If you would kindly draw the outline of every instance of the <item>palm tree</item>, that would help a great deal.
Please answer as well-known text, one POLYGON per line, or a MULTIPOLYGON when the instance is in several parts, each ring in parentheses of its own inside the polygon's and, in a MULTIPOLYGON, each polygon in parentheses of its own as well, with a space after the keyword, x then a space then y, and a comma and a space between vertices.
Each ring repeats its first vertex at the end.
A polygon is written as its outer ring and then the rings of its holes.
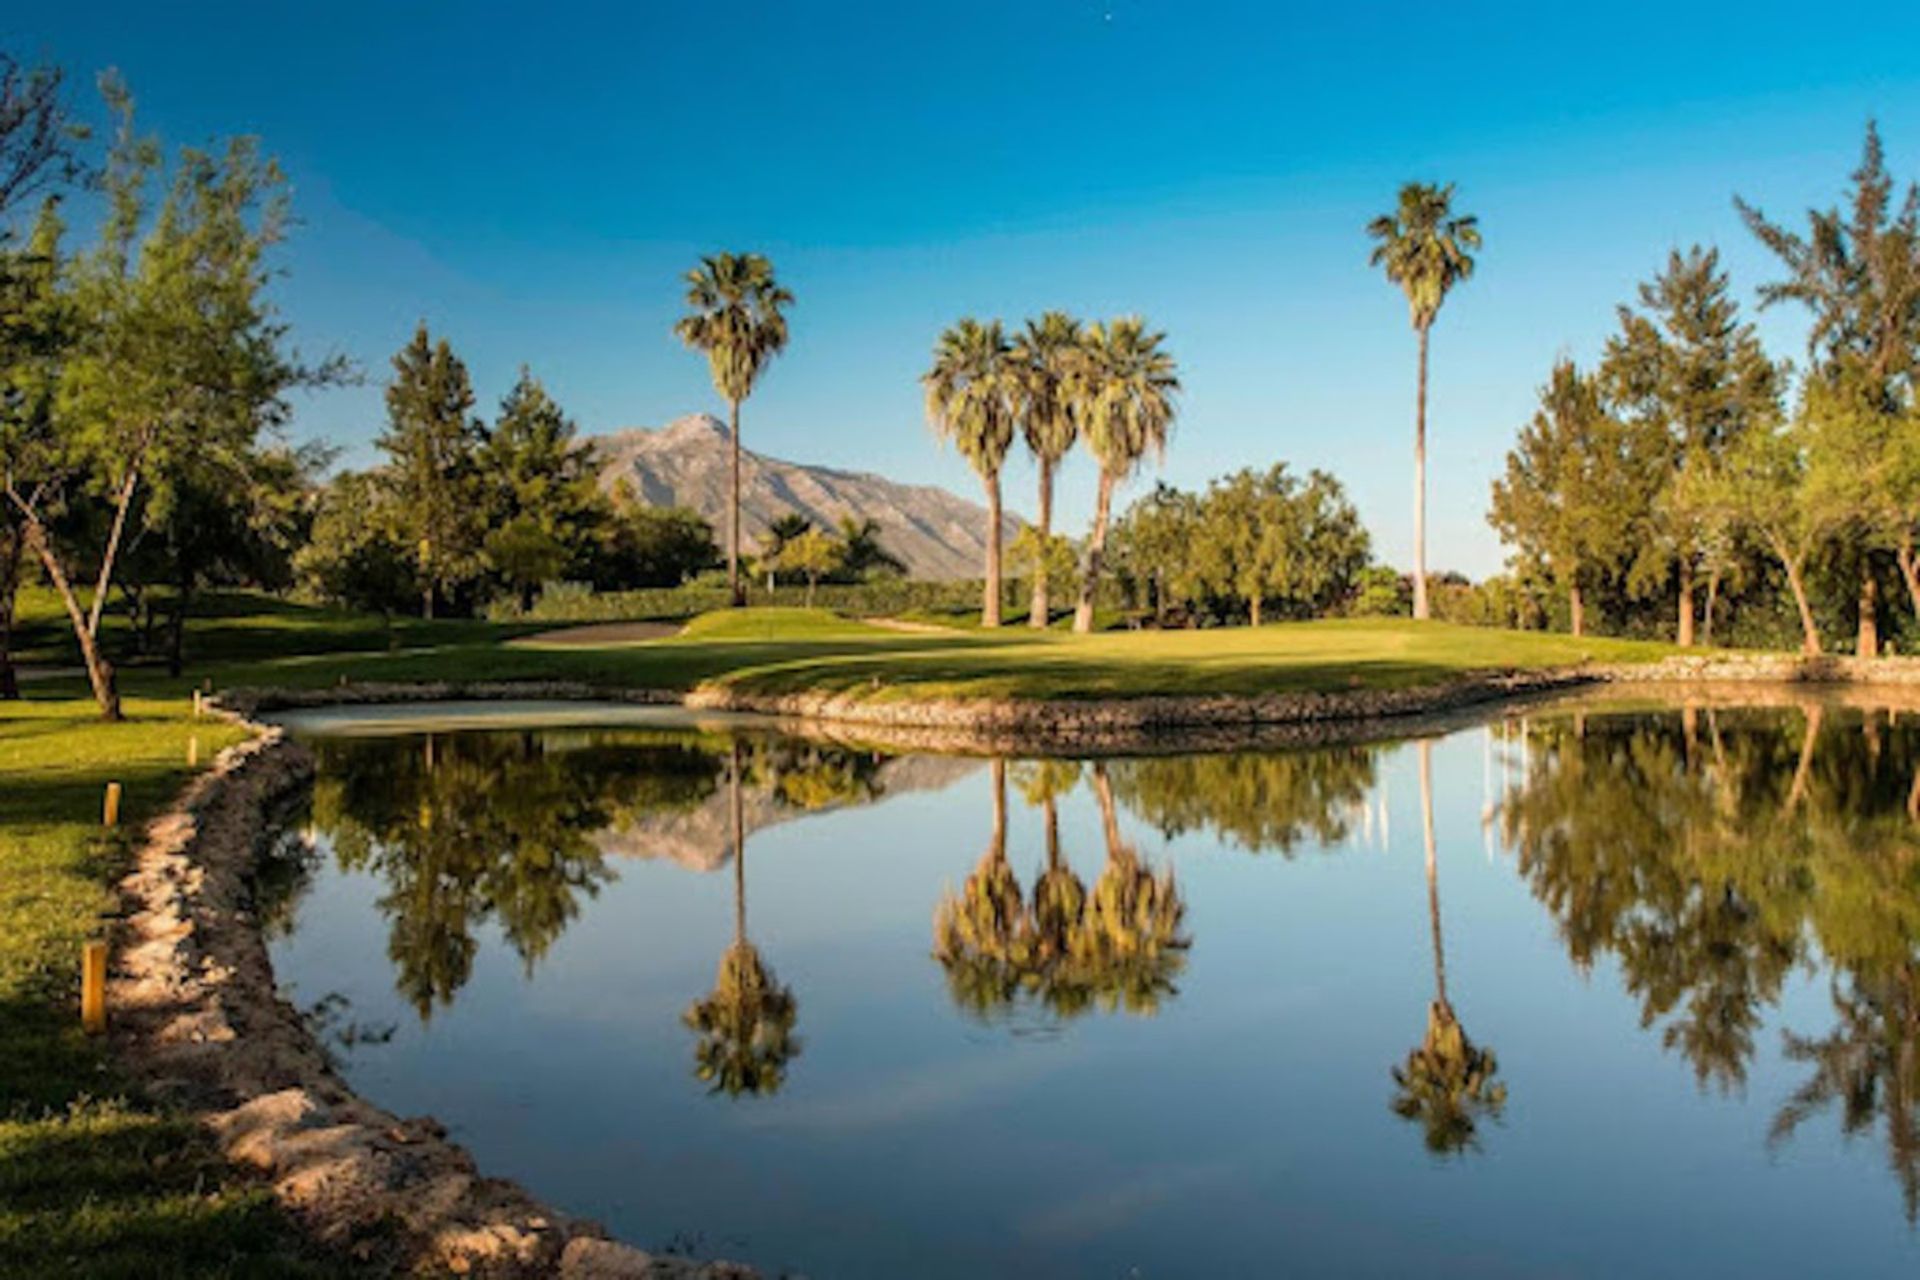
POLYGON ((1449 1001, 1446 988, 1432 800, 1431 744, 1423 740, 1417 744, 1436 999, 1430 1004, 1425 1037, 1408 1055, 1405 1065, 1391 1071, 1398 1090, 1392 1105, 1397 1115, 1422 1122, 1427 1148, 1435 1154, 1453 1154, 1474 1146, 1478 1114, 1499 1115, 1506 1098, 1506 1086, 1496 1081, 1497 1062, 1493 1053, 1471 1043, 1449 1001))
POLYGON ((1007 856, 1006 764, 998 756, 991 761, 992 829, 988 847, 958 893, 948 890, 936 907, 933 924, 934 956, 946 972, 951 994, 957 1006, 983 1020, 1008 1008, 1034 973, 1030 927, 1020 886, 1007 856))
POLYGON ((1451 287, 1471 277, 1476 262, 1469 252, 1482 246, 1476 217, 1452 214, 1453 185, 1408 184, 1401 188, 1396 211, 1372 219, 1366 233, 1377 242, 1369 260, 1405 292, 1418 342, 1415 455, 1414 617, 1429 618, 1425 546, 1425 445, 1429 332, 1451 287))
POLYGON ((713 991, 687 1008, 682 1020, 699 1038, 695 1047, 695 1076, 708 1084, 710 1094, 775 1094, 784 1082, 785 1065, 801 1052, 801 1043, 793 1034, 798 1004, 790 988, 783 986, 746 936, 746 923, 741 746, 736 740, 730 751, 729 776, 735 904, 734 938, 722 957, 713 991))
POLYGON ((1015 341, 1014 358, 1020 385, 1018 412, 1025 440, 1039 467, 1038 540, 1040 551, 1035 560, 1029 623, 1034 628, 1045 628, 1049 621, 1049 586, 1046 553, 1051 544, 1054 470, 1077 440, 1079 430, 1072 393, 1074 365, 1083 355, 1084 331, 1079 322, 1063 312, 1050 311, 1026 323, 1025 332, 1015 341))
POLYGON ((996 628, 1001 622, 1002 515, 1000 473, 1013 439, 1016 381, 1011 349, 998 320, 982 323, 968 317, 942 333, 936 345, 932 368, 922 377, 929 421, 941 439, 951 441, 982 479, 988 499, 988 522, 982 623, 996 628))
POLYGON ((793 302, 793 295, 776 281, 770 260, 758 253, 705 255, 698 266, 687 273, 686 303, 693 311, 675 323, 675 333, 688 346, 706 353, 715 387, 730 408, 731 482, 727 553, 730 594, 734 608, 745 605, 745 590, 739 574, 741 539, 741 469, 740 408, 769 362, 787 344, 788 330, 784 309, 793 302))
POLYGON ((1130 475, 1147 452, 1162 453, 1175 415, 1173 397, 1180 389, 1174 358, 1160 347, 1166 335, 1148 331, 1141 317, 1127 317, 1088 327, 1083 358, 1075 361, 1069 392, 1078 409, 1081 434, 1100 466, 1095 519, 1073 627, 1077 633, 1089 633, 1115 486, 1130 475))

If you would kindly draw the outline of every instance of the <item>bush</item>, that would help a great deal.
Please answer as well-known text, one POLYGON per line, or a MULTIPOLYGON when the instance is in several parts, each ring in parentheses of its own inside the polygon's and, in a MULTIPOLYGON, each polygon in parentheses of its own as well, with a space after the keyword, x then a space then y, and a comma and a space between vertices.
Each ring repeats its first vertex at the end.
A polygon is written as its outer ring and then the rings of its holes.
MULTIPOLYGON (((676 587, 595 593, 586 583, 550 582, 530 608, 523 610, 510 598, 497 599, 488 610, 489 620, 575 623, 687 618, 727 607, 731 600, 723 574, 704 574, 691 583, 676 587)), ((915 611, 944 612, 978 612, 983 585, 978 581, 927 581, 882 577, 856 584, 821 583, 814 593, 814 605, 853 617, 891 617, 915 611)), ((763 579, 746 583, 750 605, 804 606, 808 594, 805 584, 781 585, 769 592, 763 579)), ((1011 579, 1007 584, 1008 607, 1025 599, 1024 585, 1011 579)))

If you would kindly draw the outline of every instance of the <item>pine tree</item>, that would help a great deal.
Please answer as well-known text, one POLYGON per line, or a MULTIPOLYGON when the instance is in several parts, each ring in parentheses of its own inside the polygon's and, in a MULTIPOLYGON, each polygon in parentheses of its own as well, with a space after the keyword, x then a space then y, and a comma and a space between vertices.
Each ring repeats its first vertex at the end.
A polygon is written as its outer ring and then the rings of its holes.
POLYGON ((388 424, 376 442, 389 458, 387 480, 396 497, 404 534, 413 551, 425 618, 434 616, 436 598, 445 599, 477 573, 484 512, 479 481, 478 452, 484 434, 473 414, 474 398, 466 368, 444 338, 435 341, 422 321, 410 343, 393 358, 394 377, 386 389, 388 424))

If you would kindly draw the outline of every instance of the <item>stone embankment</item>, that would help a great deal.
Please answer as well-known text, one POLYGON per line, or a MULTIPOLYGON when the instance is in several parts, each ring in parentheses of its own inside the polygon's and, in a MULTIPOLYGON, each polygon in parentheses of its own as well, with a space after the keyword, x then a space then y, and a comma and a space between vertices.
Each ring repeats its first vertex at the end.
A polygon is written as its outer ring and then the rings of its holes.
POLYGON ((717 1280, 754 1274, 744 1268, 655 1256, 609 1239, 598 1225, 554 1211, 512 1182, 480 1176, 471 1157, 431 1118, 400 1119, 358 1098, 338 1075, 300 1013, 278 995, 253 904, 253 870, 284 806, 312 776, 311 756, 275 728, 256 726, 256 737, 222 753, 168 814, 152 823, 121 892, 125 911, 109 993, 115 1048, 161 1099, 197 1115, 230 1158, 261 1173, 282 1202, 322 1243, 377 1270, 503 1277, 559 1276, 584 1280, 717 1280))

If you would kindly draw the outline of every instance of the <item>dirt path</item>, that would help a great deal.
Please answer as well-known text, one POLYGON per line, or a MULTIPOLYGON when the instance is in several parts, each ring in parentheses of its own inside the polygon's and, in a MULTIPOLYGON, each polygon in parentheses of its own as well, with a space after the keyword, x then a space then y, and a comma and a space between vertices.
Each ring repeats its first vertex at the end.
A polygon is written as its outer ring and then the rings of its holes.
POLYGON ((638 621, 590 624, 570 627, 535 634, 518 640, 516 644, 543 647, 604 647, 638 643, 677 635, 684 627, 680 622, 638 621))

